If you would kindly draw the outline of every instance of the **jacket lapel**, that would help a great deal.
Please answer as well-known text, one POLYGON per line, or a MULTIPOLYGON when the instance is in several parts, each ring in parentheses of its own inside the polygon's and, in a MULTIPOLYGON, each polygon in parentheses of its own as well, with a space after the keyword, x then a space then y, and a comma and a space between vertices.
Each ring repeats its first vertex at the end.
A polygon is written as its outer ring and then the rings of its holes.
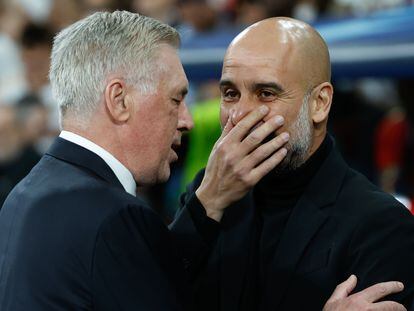
POLYGON ((222 221, 222 228, 223 232, 220 237, 219 244, 221 257, 220 275, 221 283, 220 294, 221 310, 231 311, 239 309, 240 300, 245 278, 248 261, 252 235, 251 234, 254 223, 254 211, 253 196, 251 192, 243 198, 243 200, 232 206, 227 209, 222 221))
POLYGON ((86 170, 94 174, 99 178, 104 180, 110 184, 121 189, 124 189, 118 178, 117 178, 115 174, 102 158, 97 155, 89 150, 82 147, 59 137, 58 137, 46 153, 48 155, 76 166, 82 167, 82 169, 86 170))
POLYGON ((272 262, 266 288, 266 292, 262 304, 263 310, 276 310, 283 298, 285 292, 289 286, 293 274, 301 257, 307 246, 313 237, 328 218, 328 214, 326 208, 334 203, 346 173, 347 167, 334 147, 325 162, 320 169, 293 210, 290 216, 272 262))

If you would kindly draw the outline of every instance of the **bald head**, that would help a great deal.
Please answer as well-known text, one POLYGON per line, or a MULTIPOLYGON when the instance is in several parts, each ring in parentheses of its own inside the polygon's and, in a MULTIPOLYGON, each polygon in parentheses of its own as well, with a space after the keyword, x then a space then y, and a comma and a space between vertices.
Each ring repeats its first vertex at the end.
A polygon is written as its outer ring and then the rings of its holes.
POLYGON ((333 87, 330 82, 330 63, 328 50, 326 44, 319 34, 309 25, 300 21, 284 17, 263 20, 251 26, 238 35, 229 46, 224 59, 220 88, 222 97, 220 118, 223 125, 229 120, 235 125, 253 109, 259 105, 265 105, 270 108, 270 112, 266 118, 277 115, 283 116, 285 120, 283 127, 278 132, 285 130, 291 134, 287 145, 288 153, 284 160, 285 167, 295 168, 301 165, 320 145, 326 135, 328 118, 333 94, 333 87))
POLYGON ((258 22, 247 28, 234 39, 227 50, 226 58, 242 53, 248 53, 259 58, 267 58, 278 57, 281 61, 284 70, 288 72, 297 71, 301 79, 311 87, 321 83, 330 81, 331 74, 329 53, 326 43, 315 29, 306 23, 291 18, 281 17, 274 17, 258 22))

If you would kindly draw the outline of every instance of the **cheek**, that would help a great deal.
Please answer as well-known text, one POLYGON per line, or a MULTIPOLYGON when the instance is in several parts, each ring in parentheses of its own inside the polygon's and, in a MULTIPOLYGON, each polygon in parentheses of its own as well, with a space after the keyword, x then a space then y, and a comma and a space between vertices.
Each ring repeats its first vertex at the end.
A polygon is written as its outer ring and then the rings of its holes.
POLYGON ((283 126, 277 129, 276 132, 279 133, 288 130, 291 124, 294 119, 294 112, 286 108, 288 107, 283 107, 277 106, 279 107, 270 107, 271 109, 270 113, 264 118, 264 122, 278 115, 282 116, 284 118, 284 122, 283 126))

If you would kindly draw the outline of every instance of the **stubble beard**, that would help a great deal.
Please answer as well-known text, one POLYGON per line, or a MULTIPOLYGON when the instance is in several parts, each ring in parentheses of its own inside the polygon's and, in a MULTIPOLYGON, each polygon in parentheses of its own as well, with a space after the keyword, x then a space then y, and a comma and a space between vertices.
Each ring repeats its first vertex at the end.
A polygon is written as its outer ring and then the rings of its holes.
POLYGON ((313 137, 312 128, 312 123, 309 116, 309 102, 310 94, 306 94, 303 100, 302 106, 296 119, 289 128, 288 131, 290 134, 290 140, 286 143, 285 147, 287 148, 288 152, 284 159, 282 161, 276 168, 276 172, 283 172, 295 170, 305 163, 308 158, 310 149, 312 144, 313 137))

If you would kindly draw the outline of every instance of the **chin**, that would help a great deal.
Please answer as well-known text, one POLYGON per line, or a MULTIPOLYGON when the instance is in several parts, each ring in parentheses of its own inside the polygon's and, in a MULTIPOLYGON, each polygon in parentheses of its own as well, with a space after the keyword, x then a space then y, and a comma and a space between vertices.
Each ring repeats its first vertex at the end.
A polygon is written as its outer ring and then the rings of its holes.
POLYGON ((167 182, 170 176, 170 175, 166 176, 162 176, 157 180, 156 184, 160 183, 164 183, 167 182))
POLYGON ((170 167, 168 163, 166 170, 165 168, 162 172, 161 172, 158 174, 157 183, 162 183, 167 182, 170 177, 171 173, 170 167))

